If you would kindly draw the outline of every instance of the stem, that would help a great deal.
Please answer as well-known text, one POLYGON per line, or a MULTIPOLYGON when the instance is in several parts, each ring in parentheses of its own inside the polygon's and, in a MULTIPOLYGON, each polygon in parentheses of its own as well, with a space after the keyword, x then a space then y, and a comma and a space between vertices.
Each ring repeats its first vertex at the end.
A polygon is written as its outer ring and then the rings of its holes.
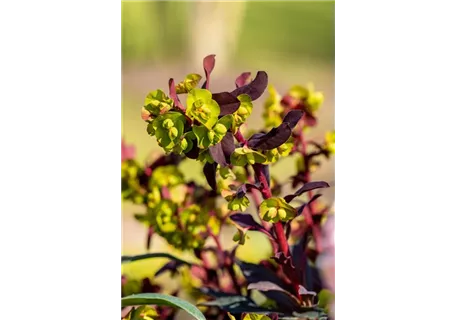
POLYGON ((235 137, 241 144, 246 145, 247 145, 247 140, 245 139, 240 131, 240 127, 235 134, 234 137, 235 135, 235 137))

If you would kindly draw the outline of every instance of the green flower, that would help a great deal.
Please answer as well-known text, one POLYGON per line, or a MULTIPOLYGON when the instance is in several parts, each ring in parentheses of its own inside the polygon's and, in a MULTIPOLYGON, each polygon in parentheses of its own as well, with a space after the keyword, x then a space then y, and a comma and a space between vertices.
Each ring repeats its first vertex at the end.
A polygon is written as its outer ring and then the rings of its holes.
POLYGON ((165 114, 159 115, 152 123, 148 125, 148 131, 150 135, 155 135, 158 143, 164 150, 168 152, 172 151, 175 146, 181 144, 181 138, 184 132, 185 116, 178 112, 168 112, 165 114))
POLYGON ((169 165, 165 166, 161 166, 155 169, 152 174, 150 182, 152 186, 165 187, 173 187, 184 183, 184 177, 177 167, 173 165, 169 165))
POLYGON ((166 95, 162 90, 158 89, 159 90, 152 91, 148 94, 145 100, 144 109, 149 112, 152 117, 154 118, 161 114, 162 114, 170 110, 173 106, 173 100, 166 95))
POLYGON ((251 115, 253 108, 253 104, 251 98, 251 97, 246 94, 242 94, 237 97, 237 98, 241 103, 238 109, 233 114, 234 119, 233 120, 233 131, 237 131, 237 130, 242 124, 246 122, 247 118, 251 115))
POLYGON ((175 211, 177 210, 177 206, 169 200, 162 200, 157 206, 154 210, 156 215, 156 224, 158 228, 160 233, 172 233, 176 231, 178 227, 177 216, 176 218, 175 211))
POLYGON ((231 153, 230 159, 231 163, 236 166, 244 166, 248 164, 262 163, 266 163, 267 159, 265 155, 261 154, 261 153, 248 148, 248 147, 243 146, 245 147, 240 148, 236 148, 232 154, 231 153))
POLYGON ((195 88, 190 91, 187 98, 187 102, 186 115, 190 117, 191 119, 195 119, 205 126, 207 129, 211 129, 217 122, 220 112, 220 108, 217 102, 212 99, 212 93, 208 90, 195 88))
POLYGON ((206 162, 213 164, 211 163, 214 163, 214 160, 210 154, 209 150, 200 151, 200 152, 198 156, 197 160, 203 163, 207 163, 206 162))
POLYGON ((190 92, 193 89, 197 86, 202 78, 202 76, 198 74, 188 74, 183 81, 182 81, 176 85, 176 93, 178 94, 182 94, 190 92))
POLYGON ((199 149, 206 149, 210 146, 214 145, 218 143, 222 140, 226 133, 231 127, 233 119, 233 115, 226 115, 217 121, 213 128, 209 129, 205 126, 195 126, 192 128, 193 132, 197 139, 199 149))
POLYGON ((283 106, 281 105, 281 101, 282 97, 278 93, 275 88, 271 85, 268 86, 269 96, 265 103, 264 108, 263 119, 264 117, 266 127, 269 128, 274 127, 278 127, 282 123, 282 119, 281 115, 284 110, 283 106))
POLYGON ((275 198, 270 198, 263 201, 260 205, 260 216, 264 221, 276 223, 280 220, 281 221, 286 222, 294 218, 297 214, 296 209, 291 206, 282 198, 274 197, 275 198))
POLYGON ((240 246, 245 244, 246 237, 248 239, 250 239, 247 235, 247 233, 240 229, 238 229, 238 230, 234 236, 233 237, 233 241, 238 242, 240 246))
POLYGON ((222 195, 228 203, 228 209, 232 210, 233 211, 245 211, 248 207, 250 204, 249 198, 245 196, 243 197, 236 197, 236 193, 233 191, 234 192, 228 191, 223 191, 222 195))
POLYGON ((331 132, 327 132, 325 136, 325 147, 327 151, 328 149, 329 154, 334 155, 335 153, 335 131, 329 131, 331 132))

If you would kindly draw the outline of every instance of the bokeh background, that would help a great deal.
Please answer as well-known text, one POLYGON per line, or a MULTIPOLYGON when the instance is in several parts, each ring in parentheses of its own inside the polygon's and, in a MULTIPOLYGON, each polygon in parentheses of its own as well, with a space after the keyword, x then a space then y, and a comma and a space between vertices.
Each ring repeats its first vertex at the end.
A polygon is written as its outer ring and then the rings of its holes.
MULTIPOLYGON (((234 81, 241 72, 250 71, 254 76, 259 69, 268 72, 270 83, 282 94, 294 84, 305 85, 312 81, 316 89, 324 93, 325 101, 319 112, 319 125, 310 133, 310 137, 323 138, 326 131, 334 129, 334 1, 272 2, 204 2, 200 1, 186 2, 167 2, 163 1, 133 2, 122 2, 122 134, 126 141, 136 145, 138 159, 144 162, 151 152, 160 150, 154 139, 147 135, 145 122, 139 116, 145 97, 149 91, 160 88, 167 92, 168 79, 172 77, 178 82, 190 73, 204 74, 201 61, 207 54, 216 54, 216 65, 211 77, 211 90, 228 91, 235 88, 234 81)), ((141 212, 143 208, 132 205, 122 204, 122 254, 138 254, 145 252, 145 227, 133 219, 133 214, 141 212)), ((269 256, 269 243, 260 234, 249 232, 250 238, 238 253, 243 259, 253 262, 269 256)), ((154 260, 123 265, 123 272, 131 278, 150 276, 166 261, 154 260)), ((295 170, 294 159, 287 159, 271 168, 271 173, 281 181, 285 181, 295 170)), ((266 94, 254 103, 254 111, 248 123, 249 128, 261 128, 263 122, 261 115, 266 94)), ((314 179, 327 181, 334 186, 334 160, 325 162, 319 172, 313 175, 314 179)), ((200 164, 187 160, 184 164, 185 175, 204 183, 200 164)), ((152 250, 174 252, 164 241, 154 235, 152 250)), ((334 202, 334 187, 324 192, 324 201, 330 203, 334 202)), ((221 241, 228 247, 232 245, 232 234, 228 233, 221 241)), ((165 276, 154 281, 171 286, 165 276)))

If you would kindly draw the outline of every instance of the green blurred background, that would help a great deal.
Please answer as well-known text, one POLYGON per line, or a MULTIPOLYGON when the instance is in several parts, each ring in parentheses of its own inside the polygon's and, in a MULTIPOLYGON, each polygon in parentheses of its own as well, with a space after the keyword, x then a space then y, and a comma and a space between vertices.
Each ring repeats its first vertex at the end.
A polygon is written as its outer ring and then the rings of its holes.
MULTIPOLYGON (((259 69, 268 72, 270 82, 282 93, 295 84, 305 85, 312 81, 316 89, 325 92, 325 101, 319 113, 319 126, 310 133, 311 137, 323 137, 325 131, 334 129, 334 1, 272 2, 128 2, 122 2, 122 134, 128 143, 136 144, 138 160, 143 161, 151 152, 159 150, 154 139, 147 135, 145 123, 140 119, 140 111, 148 91, 161 88, 166 92, 168 79, 172 77, 178 82, 189 73, 198 73, 204 75, 202 60, 207 54, 216 54, 216 64, 212 76, 212 90, 226 91, 234 89, 234 80, 241 72, 250 71, 254 76, 259 69)), ((139 207, 122 204, 122 254, 136 254, 144 252, 145 228, 133 219, 133 214, 143 210, 139 207)), ((269 244, 261 235, 250 231, 250 238, 239 253, 243 259, 254 262, 269 255, 269 244)), ((126 274, 135 277, 153 274, 165 261, 154 261, 132 263, 123 267, 126 274)), ((290 158, 273 167, 271 171, 280 181, 284 181, 294 172, 294 159, 290 158)), ((265 95, 254 103, 254 111, 248 123, 249 128, 262 128, 261 114, 265 95)), ((324 179, 334 186, 334 160, 325 163, 319 172, 314 175, 314 179, 324 179)), ((204 178, 201 174, 201 167, 197 162, 184 162, 184 171, 188 177, 195 178, 204 183, 204 178)), ((152 251, 165 250, 173 252, 161 239, 154 237, 152 251)), ((332 204, 334 197, 334 187, 324 193, 324 200, 332 204)), ((227 246, 232 246, 232 234, 228 232, 221 241, 227 246)))

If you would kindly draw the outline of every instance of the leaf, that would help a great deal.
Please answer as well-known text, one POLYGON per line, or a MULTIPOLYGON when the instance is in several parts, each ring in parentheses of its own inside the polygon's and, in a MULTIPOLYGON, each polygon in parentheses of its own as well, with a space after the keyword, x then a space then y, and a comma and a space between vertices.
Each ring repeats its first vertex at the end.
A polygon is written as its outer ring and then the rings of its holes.
POLYGON ((217 190, 216 179, 216 169, 218 164, 216 163, 210 164, 212 163, 207 162, 204 166, 203 171, 205 175, 207 181, 210 187, 215 191, 217 190))
POLYGON ((297 125, 297 124, 304 114, 305 113, 299 110, 290 110, 285 116, 283 120, 284 123, 288 123, 292 129, 293 128, 297 125))
POLYGON ((234 138, 233 134, 231 132, 227 132, 224 137, 220 143, 222 147, 222 150, 223 152, 227 163, 230 163, 230 157, 232 153, 233 153, 235 149, 234 138))
POLYGON ((175 82, 174 84, 174 79, 170 78, 172 79, 169 79, 169 94, 170 98, 172 98, 175 106, 182 110, 185 110, 184 106, 183 106, 178 97, 176 91, 175 82))
POLYGON ((253 81, 243 86, 238 88, 230 93, 236 97, 240 95, 241 94, 246 94, 250 96, 252 100, 253 101, 259 98, 263 93, 267 87, 268 83, 268 77, 267 73, 263 71, 259 71, 253 81))
POLYGON ((209 152, 212 157, 216 163, 220 164, 222 167, 226 167, 228 165, 225 155, 223 151, 222 144, 220 143, 216 144, 216 145, 209 147, 209 152))
POLYGON ((220 116, 223 116, 228 114, 232 114, 237 111, 241 103, 237 98, 237 97, 228 92, 221 92, 219 93, 214 93, 212 97, 212 99, 216 101, 220 107, 220 116))
POLYGON ((282 252, 277 252, 274 257, 272 257, 278 264, 282 265, 283 268, 285 273, 294 283, 300 283, 300 278, 296 269, 293 263, 293 260, 291 256, 287 256, 282 252))
POLYGON ((261 281, 254 283, 250 283, 247 288, 249 290, 256 290, 265 292, 266 291, 278 291, 287 292, 287 291, 276 284, 268 281, 261 281))
POLYGON ((214 300, 205 302, 198 304, 200 306, 208 306, 217 307, 224 311, 229 312, 233 314, 240 314, 245 312, 250 313, 268 313, 272 311, 267 309, 262 308, 257 305, 248 297, 237 295, 232 296, 226 296, 218 298, 214 300))
POLYGON ((131 262, 148 259, 155 258, 166 258, 177 261, 183 264, 191 265, 191 263, 187 262, 172 255, 167 253, 146 253, 148 254, 144 254, 133 256, 123 256, 121 257, 121 261, 122 263, 131 262))
POLYGON ((148 229, 147 237, 146 242, 146 249, 149 250, 151 245, 152 235, 153 237, 154 230, 152 226, 151 225, 148 229))
POLYGON ((326 182, 324 181, 313 181, 315 182, 310 182, 306 183, 293 194, 285 196, 285 198, 284 198, 287 203, 291 202, 294 198, 299 196, 306 192, 321 188, 327 188, 331 186, 326 182))
POLYGON ((154 293, 143 293, 141 294, 137 294, 124 297, 121 300, 122 307, 130 306, 143 305, 149 305, 168 306, 182 309, 198 320, 207 320, 203 314, 197 307, 186 301, 176 297, 162 294, 154 293))
POLYGON ((305 203, 299 207, 297 209, 297 213, 299 216, 308 205, 316 200, 322 196, 322 194, 316 194, 306 203, 305 203))
POLYGON ((179 261, 173 260, 171 261, 170 261, 160 268, 154 275, 156 277, 163 273, 167 271, 171 271, 171 274, 175 274, 175 273, 179 267, 186 264, 179 261))
POLYGON ((238 76, 235 82, 236 88, 238 88, 246 85, 251 82, 251 72, 245 72, 238 76))
POLYGON ((232 214, 229 218, 238 226, 245 229, 250 230, 259 231, 265 233, 268 237, 272 238, 272 236, 268 230, 263 227, 263 226, 256 222, 250 214, 234 213, 236 214, 232 214))
POLYGON ((203 85, 204 90, 209 88, 210 79, 210 75, 214 68, 215 64, 215 54, 213 54, 206 56, 203 60, 203 66, 205 73, 206 77, 206 81, 203 85))

